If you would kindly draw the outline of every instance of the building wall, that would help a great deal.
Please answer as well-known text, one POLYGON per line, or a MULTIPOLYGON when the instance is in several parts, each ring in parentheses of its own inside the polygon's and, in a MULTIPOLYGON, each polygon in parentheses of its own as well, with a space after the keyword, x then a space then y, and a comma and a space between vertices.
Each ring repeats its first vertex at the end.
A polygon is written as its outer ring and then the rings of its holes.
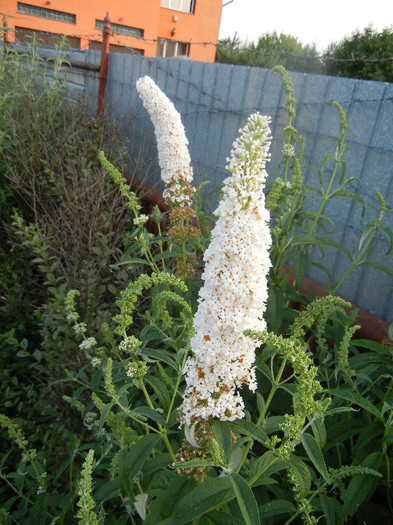
MULTIPOLYGON (((11 28, 18 28, 58 34, 65 34, 78 39, 80 49, 89 49, 89 41, 100 41, 103 33, 95 27, 96 19, 103 21, 108 10, 112 23, 137 28, 143 30, 143 39, 117 33, 112 36, 110 42, 112 46, 125 46, 137 50, 146 56, 156 57, 157 38, 190 43, 189 48, 189 57, 195 60, 210 62, 214 62, 222 7, 222 0, 196 0, 194 13, 190 14, 166 8, 161 8, 161 0, 118 0, 114 1, 102 0, 37 0, 24 0, 25 4, 72 14, 76 15, 75 23, 70 23, 18 13, 16 0, 2 0, 1 5, 1 11, 7 14, 8 23, 11 28)), ((24 32, 19 30, 20 35, 24 32)))

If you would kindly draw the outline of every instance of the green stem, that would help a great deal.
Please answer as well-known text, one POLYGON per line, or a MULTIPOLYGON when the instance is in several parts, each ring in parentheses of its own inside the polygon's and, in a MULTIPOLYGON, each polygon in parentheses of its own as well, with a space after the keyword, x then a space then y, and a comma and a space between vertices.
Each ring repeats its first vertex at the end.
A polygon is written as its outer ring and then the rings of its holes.
POLYGON ((281 241, 281 243, 278 255, 276 260, 274 264, 273 271, 275 273, 277 273, 280 267, 282 256, 285 250, 286 246, 286 236, 284 236, 281 241))
MULTIPOLYGON (((173 407, 175 400, 182 376, 182 372, 181 372, 180 372, 177 379, 171 401, 168 411, 166 421, 166 423, 168 423, 173 407)), ((187 353, 186 353, 183 359, 181 370, 181 371, 184 369, 186 358, 187 360, 187 353)))
MULTIPOLYGON (((257 427, 261 424, 265 417, 266 413, 275 394, 279 386, 280 380, 284 370, 286 363, 286 359, 284 359, 281 364, 280 368, 274 381, 268 397, 266 401, 262 411, 256 423, 257 427)), ((248 455, 250 449, 252 445, 252 442, 249 442, 246 447, 241 460, 236 470, 236 473, 239 473, 248 455)))
MULTIPOLYGON (((301 507, 293 516, 286 521, 283 525, 288 525, 294 521, 301 513, 303 509, 301 507)), ((307 500, 310 502, 319 494, 320 490, 318 490, 314 492, 314 494, 307 500)), ((323 485, 326 486, 326 485, 327 484, 323 485)))
POLYGON ((355 267, 356 267, 369 246, 376 232, 376 230, 374 230, 372 234, 370 236, 361 252, 359 254, 357 258, 352 263, 350 267, 344 275, 331 291, 331 295, 332 293, 333 295, 342 284, 355 267))
MULTIPOLYGON (((173 461, 174 462, 176 461, 176 457, 174 453, 171 445, 167 436, 166 432, 164 428, 161 424, 157 423, 158 428, 160 434, 173 461)), ((155 408, 147 391, 143 381, 141 377, 140 380, 140 384, 148 404, 151 409, 155 410, 155 408)))
MULTIPOLYGON (((389 455, 388 457, 386 441, 383 445, 383 451, 385 459, 386 471, 386 494, 388 506, 393 515, 393 507, 391 499, 390 486, 391 481, 390 464, 389 455)), ((384 436, 386 436, 389 431, 391 427, 393 415, 393 409, 389 415, 385 428, 384 436)))
MULTIPOLYGON (((31 505, 34 505, 34 502, 27 497, 12 484, 5 476, 1 476, 1 477, 18 496, 23 499, 31 505)), ((54 519, 57 514, 57 513, 56 509, 51 509, 54 510, 55 515, 51 514, 50 512, 46 512, 46 513, 50 518, 54 519)))
POLYGON ((52 510, 55 515, 57 514, 57 510, 50 496, 46 490, 44 481, 36 465, 27 448, 24 448, 24 451, 28 459, 28 460, 32 466, 35 473, 40 486, 45 492, 45 494, 48 500, 50 506, 52 510))
POLYGON ((269 407, 274 395, 279 386, 280 381, 286 365, 287 361, 286 359, 283 359, 280 368, 274 381, 271 390, 259 417, 256 424, 258 426, 261 424, 266 414, 267 410, 269 407))
POLYGON ((384 452, 385 461, 386 469, 386 493, 387 503, 390 511, 393 515, 393 508, 391 500, 390 487, 391 478, 390 473, 390 465, 389 456, 388 456, 386 444, 385 443, 384 452))
MULTIPOLYGON (((161 259, 162 265, 162 271, 165 272, 166 272, 166 270, 165 259, 163 258, 161 259)), ((163 252, 163 243, 161 239, 159 242, 160 255, 161 254, 162 256, 163 252)), ((162 237, 162 233, 161 229, 160 222, 157 223, 159 235, 160 239, 162 237)))
POLYGON ((308 236, 312 236, 311 235, 316 226, 325 205, 330 196, 329 193, 335 178, 338 168, 341 155, 339 155, 335 162, 335 166, 332 175, 326 192, 324 195, 322 202, 315 218, 308 234, 308 236))

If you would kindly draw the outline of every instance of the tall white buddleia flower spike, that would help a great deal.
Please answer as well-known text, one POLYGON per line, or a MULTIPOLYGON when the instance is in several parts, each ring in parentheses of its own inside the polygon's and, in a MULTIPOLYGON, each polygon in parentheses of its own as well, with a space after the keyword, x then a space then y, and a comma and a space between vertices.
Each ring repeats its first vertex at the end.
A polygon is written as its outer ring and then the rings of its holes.
POLYGON ((223 198, 215 212, 218 217, 212 236, 211 243, 204 256, 206 264, 203 276, 204 284, 199 293, 199 306, 194 318, 194 335, 191 341, 192 357, 188 358, 184 370, 187 384, 182 404, 179 410, 181 424, 193 425, 200 419, 215 417, 227 422, 244 417, 244 404, 238 390, 245 384, 254 392, 257 387, 253 365, 257 341, 243 335, 244 330, 249 329, 261 331, 267 327, 263 318, 267 297, 267 275, 271 265, 269 257, 271 238, 268 224, 269 214, 265 207, 264 186, 267 175, 265 167, 271 156, 268 152, 271 141, 270 118, 256 113, 250 116, 245 127, 239 131, 240 137, 234 142, 231 157, 226 168, 232 175, 224 181, 223 198))
POLYGON ((188 142, 180 115, 173 104, 150 77, 146 76, 139 79, 135 85, 145 108, 149 114, 154 126, 158 151, 158 159, 161 170, 161 177, 166 186, 163 195, 171 205, 189 205, 192 201, 195 190, 191 184, 193 177, 190 155, 188 149, 188 142))

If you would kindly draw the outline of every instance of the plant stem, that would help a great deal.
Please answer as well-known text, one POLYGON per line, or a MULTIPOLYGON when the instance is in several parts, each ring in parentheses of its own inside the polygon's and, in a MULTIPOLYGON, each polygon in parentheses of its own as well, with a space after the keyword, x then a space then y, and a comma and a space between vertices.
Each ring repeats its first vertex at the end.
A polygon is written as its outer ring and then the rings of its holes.
MULTIPOLYGON (((174 462, 176 461, 176 457, 174 453, 171 445, 167 436, 166 431, 163 426, 159 423, 157 423, 158 428, 164 442, 169 453, 170 454, 173 461, 174 462)), ((140 382, 142 390, 144 394, 148 404, 151 409, 155 410, 155 408, 147 391, 143 381, 141 377, 140 382)))
MULTIPOLYGON (((257 421, 256 424, 258 427, 262 422, 266 414, 268 408, 275 394, 275 393, 279 386, 280 380, 286 364, 286 359, 284 359, 281 364, 280 368, 274 381, 268 397, 257 421)), ((248 453, 252 445, 252 442, 249 442, 246 447, 241 460, 236 470, 236 473, 239 473, 241 468, 246 460, 248 453)))
POLYGON ((358 264, 367 249, 371 242, 376 232, 376 228, 374 230, 370 236, 362 250, 359 254, 357 258, 352 263, 350 267, 344 275, 340 280, 333 288, 331 291, 331 294, 334 294, 348 276, 352 271, 358 264))
POLYGON ((320 217, 324 207, 330 196, 329 193, 335 178, 338 169, 339 163, 339 158, 337 158, 335 162, 335 166, 327 189, 325 194, 324 195, 322 202, 315 218, 308 234, 308 236, 311 236, 320 217))
MULTIPOLYGON (((168 423, 172 410, 177 393, 180 383, 182 376, 182 372, 180 372, 177 379, 170 405, 168 411, 167 417, 166 419, 166 423, 168 423)), ((187 352, 183 359, 181 370, 183 370, 187 356, 187 352)))
MULTIPOLYGON (((390 486, 391 481, 390 466, 390 460, 387 451, 387 445, 385 441, 383 444, 383 451, 385 459, 386 471, 386 493, 387 503, 390 510, 393 515, 393 507, 391 499, 390 486)), ((386 436, 389 431, 391 427, 393 415, 393 410, 391 410, 385 428, 384 436, 386 436)))

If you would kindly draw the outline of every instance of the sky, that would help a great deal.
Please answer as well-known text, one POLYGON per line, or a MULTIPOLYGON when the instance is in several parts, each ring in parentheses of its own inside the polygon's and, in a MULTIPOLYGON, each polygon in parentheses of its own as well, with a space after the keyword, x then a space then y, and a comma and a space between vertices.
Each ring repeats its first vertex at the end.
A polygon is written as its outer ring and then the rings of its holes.
MULTIPOLYGON (((220 27, 219 38, 233 37, 236 32, 241 41, 256 42, 259 36, 273 32, 289 34, 296 37, 304 44, 315 44, 320 53, 325 51, 330 43, 341 41, 344 37, 349 36, 356 30, 362 30, 371 23, 375 29, 380 30, 386 27, 393 27, 393 0, 387 0, 253 0, 234 0, 223 7, 220 27)), ((225 5, 230 0, 222 0, 225 5)))

